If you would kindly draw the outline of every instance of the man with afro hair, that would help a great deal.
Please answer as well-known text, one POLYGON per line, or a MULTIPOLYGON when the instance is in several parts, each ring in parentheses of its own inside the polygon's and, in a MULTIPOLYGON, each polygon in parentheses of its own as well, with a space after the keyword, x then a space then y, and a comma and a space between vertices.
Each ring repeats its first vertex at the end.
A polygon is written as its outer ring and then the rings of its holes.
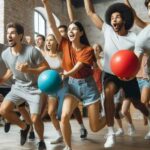
MULTIPOLYGON (((105 148, 109 148, 114 146, 115 144, 115 135, 113 125, 114 127, 114 96, 118 91, 121 87, 124 91, 125 95, 124 103, 129 104, 130 102, 131 101, 135 107, 141 111, 144 115, 148 117, 149 113, 147 109, 143 103, 141 103, 140 98, 140 91, 136 78, 131 79, 128 81, 119 79, 119 78, 112 73, 110 66, 110 60, 113 54, 119 51, 120 50, 125 49, 134 50, 135 40, 136 42, 136 36, 133 32, 129 31, 132 26, 134 22, 134 15, 132 9, 130 8, 126 5, 122 3, 116 3, 110 6, 107 10, 105 14, 105 17, 106 23, 96 14, 92 3, 92 0, 84 0, 85 6, 85 7, 87 14, 93 22, 98 29, 102 30, 102 31, 104 35, 105 42, 104 47, 104 68, 103 68, 105 73, 104 76, 104 83, 105 101, 105 105, 106 117, 108 129, 108 133, 106 141, 104 145, 105 148)), ((125 114, 121 114, 122 116, 125 114)))

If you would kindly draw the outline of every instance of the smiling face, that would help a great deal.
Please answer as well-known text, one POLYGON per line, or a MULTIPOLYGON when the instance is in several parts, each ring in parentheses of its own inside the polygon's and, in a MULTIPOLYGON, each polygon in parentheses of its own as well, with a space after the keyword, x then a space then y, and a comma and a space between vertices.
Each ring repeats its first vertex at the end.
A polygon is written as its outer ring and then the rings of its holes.
POLYGON ((12 27, 11 27, 7 29, 7 38, 8 44, 10 47, 14 47, 19 44, 21 43, 22 37, 23 35, 22 34, 18 34, 16 30, 16 28, 12 27))
POLYGON ((57 42, 54 36, 52 35, 48 35, 46 39, 46 43, 44 44, 46 44, 46 48, 48 51, 53 50, 53 51, 57 49, 57 42))
POLYGON ((68 37, 71 42, 78 41, 80 41, 80 38, 83 34, 83 32, 79 30, 78 26, 77 26, 73 23, 69 25, 68 30, 68 37))
POLYGON ((121 30, 124 26, 124 22, 120 13, 118 12, 114 12, 113 14, 112 12, 111 19, 111 24, 113 28, 114 31, 117 32, 121 31, 121 30))

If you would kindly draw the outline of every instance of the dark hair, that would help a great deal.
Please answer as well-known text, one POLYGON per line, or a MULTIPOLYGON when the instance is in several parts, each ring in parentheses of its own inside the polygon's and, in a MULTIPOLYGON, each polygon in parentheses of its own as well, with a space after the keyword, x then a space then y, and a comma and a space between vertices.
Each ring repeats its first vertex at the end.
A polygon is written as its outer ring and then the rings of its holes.
POLYGON ((150 0, 145 0, 145 5, 148 9, 148 5, 150 2, 150 0))
POLYGON ((8 28, 15 28, 17 33, 18 34, 22 34, 23 35, 21 41, 23 39, 24 33, 24 29, 22 25, 18 23, 15 23, 11 22, 7 24, 6 28, 8 31, 8 28))
POLYGON ((45 40, 45 36, 41 34, 39 34, 35 37, 41 37, 44 42, 45 40))
POLYGON ((83 32, 83 34, 80 38, 80 42, 85 45, 88 45, 89 47, 90 44, 88 40, 84 29, 83 26, 79 21, 75 20, 76 21, 73 21, 68 25, 73 24, 74 24, 79 28, 80 32, 83 32))
POLYGON ((134 15, 132 9, 128 7, 128 6, 123 3, 116 3, 112 5, 107 9, 107 10, 105 14, 105 19, 107 24, 111 25, 111 15, 116 12, 119 12, 121 14, 122 18, 125 23, 125 29, 128 30, 133 26, 134 20, 134 15))
POLYGON ((57 27, 59 28, 57 29, 64 28, 66 32, 67 30, 67 26, 65 25, 61 25, 57 27))

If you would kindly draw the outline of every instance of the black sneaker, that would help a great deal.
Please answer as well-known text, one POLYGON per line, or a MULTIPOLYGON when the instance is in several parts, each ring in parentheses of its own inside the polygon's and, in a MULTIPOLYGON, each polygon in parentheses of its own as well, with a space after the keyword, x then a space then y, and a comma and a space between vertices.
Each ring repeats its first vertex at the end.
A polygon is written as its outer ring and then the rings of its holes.
POLYGON ((85 128, 81 128, 80 131, 80 138, 82 139, 86 138, 88 133, 86 129, 85 128))
POLYGON ((6 122, 4 125, 4 129, 5 133, 8 133, 10 129, 11 124, 6 122))
POLYGON ((44 141, 40 141, 38 144, 38 150, 46 150, 46 146, 44 141))
POLYGON ((20 145, 24 145, 27 139, 27 136, 30 128, 30 124, 29 126, 28 124, 25 130, 20 130, 20 137, 21 135, 20 140, 20 145))
POLYGON ((34 140, 35 138, 35 136, 34 131, 30 131, 29 136, 29 137, 30 140, 34 140))

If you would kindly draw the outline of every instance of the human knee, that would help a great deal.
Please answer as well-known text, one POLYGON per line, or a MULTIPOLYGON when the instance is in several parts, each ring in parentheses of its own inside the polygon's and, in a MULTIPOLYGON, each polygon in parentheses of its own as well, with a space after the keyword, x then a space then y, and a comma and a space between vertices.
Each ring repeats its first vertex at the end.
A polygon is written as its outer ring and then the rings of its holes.
POLYGON ((69 122, 70 117, 69 116, 67 113, 62 113, 61 118, 61 123, 63 124, 67 124, 65 123, 69 122))
POLYGON ((97 124, 92 124, 94 125, 90 125, 90 127, 93 133, 94 132, 98 132, 99 130, 99 128, 95 125, 97 124))
POLYGON ((110 96, 114 96, 115 94, 115 89, 107 88, 105 88, 105 97, 110 96))
POLYGON ((48 112, 49 115, 51 119, 56 118, 56 114, 53 112, 48 112))
POLYGON ((8 107, 2 106, 0 108, 0 115, 4 116, 8 113, 9 109, 8 107))
POLYGON ((32 115, 31 119, 33 124, 34 124, 39 121, 37 120, 40 120, 40 116, 38 115, 32 115))

